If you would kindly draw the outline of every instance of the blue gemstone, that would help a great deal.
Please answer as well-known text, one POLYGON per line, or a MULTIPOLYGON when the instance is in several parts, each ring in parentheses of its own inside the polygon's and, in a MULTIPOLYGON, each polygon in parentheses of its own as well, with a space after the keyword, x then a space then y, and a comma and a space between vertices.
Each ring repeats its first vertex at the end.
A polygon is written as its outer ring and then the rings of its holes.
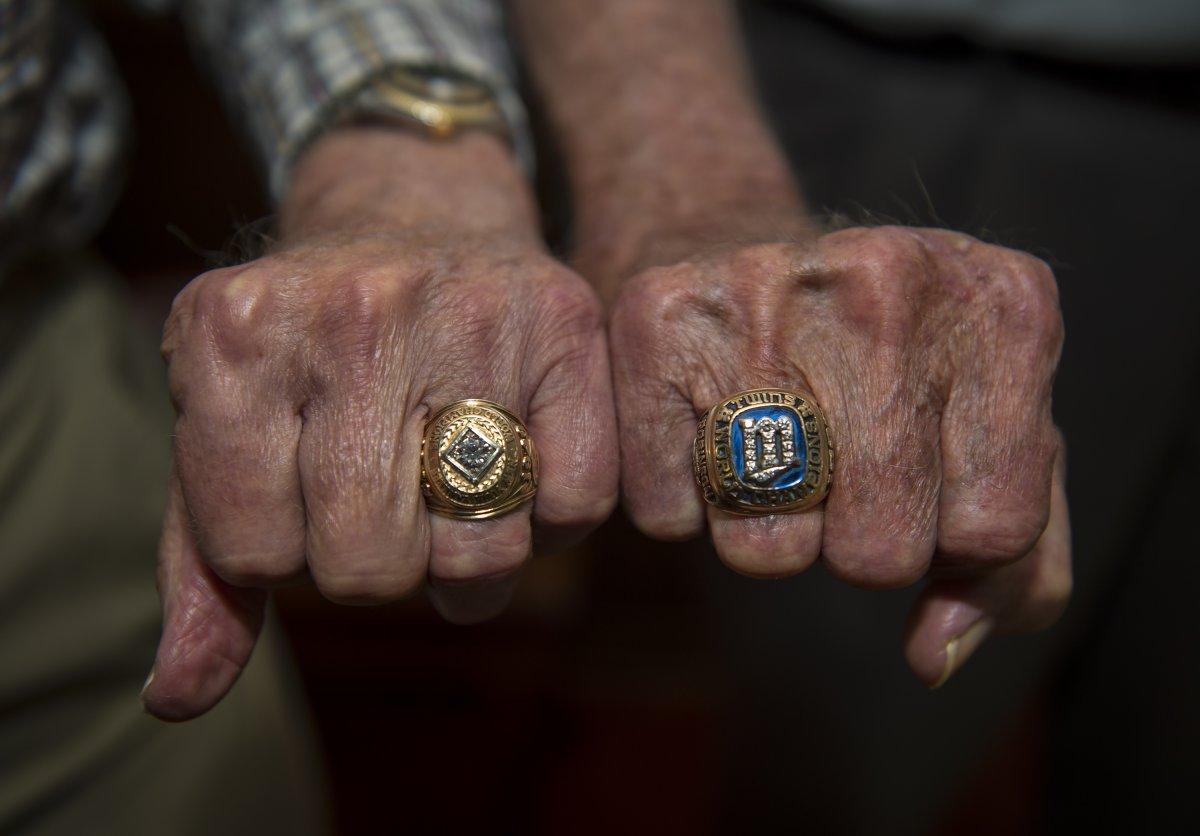
POLYGON ((750 408, 738 413, 730 429, 730 454, 736 476, 741 483, 753 489, 768 490, 781 490, 793 487, 803 481, 806 471, 807 448, 803 432, 803 425, 797 413, 791 408, 775 405, 750 408))

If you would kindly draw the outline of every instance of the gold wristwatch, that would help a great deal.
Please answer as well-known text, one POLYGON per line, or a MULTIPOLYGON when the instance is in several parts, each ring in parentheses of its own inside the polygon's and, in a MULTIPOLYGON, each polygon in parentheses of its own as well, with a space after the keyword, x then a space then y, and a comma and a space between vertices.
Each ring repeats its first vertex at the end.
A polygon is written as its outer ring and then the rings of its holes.
POLYGON ((467 75, 443 68, 422 68, 399 67, 389 69, 366 84, 344 107, 341 121, 350 122, 378 120, 417 126, 434 138, 445 139, 465 129, 486 130, 510 138, 507 123, 496 97, 487 85, 467 75))

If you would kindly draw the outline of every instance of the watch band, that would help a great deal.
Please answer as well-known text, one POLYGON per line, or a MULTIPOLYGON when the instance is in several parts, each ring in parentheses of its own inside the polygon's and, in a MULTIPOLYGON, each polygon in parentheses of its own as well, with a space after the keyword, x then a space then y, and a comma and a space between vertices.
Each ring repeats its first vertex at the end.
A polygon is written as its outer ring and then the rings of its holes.
POLYGON ((391 68, 368 82, 342 109, 342 122, 366 118, 381 119, 419 126, 436 138, 447 138, 465 129, 486 130, 509 137, 507 122, 497 100, 488 86, 467 75, 444 69, 391 68))

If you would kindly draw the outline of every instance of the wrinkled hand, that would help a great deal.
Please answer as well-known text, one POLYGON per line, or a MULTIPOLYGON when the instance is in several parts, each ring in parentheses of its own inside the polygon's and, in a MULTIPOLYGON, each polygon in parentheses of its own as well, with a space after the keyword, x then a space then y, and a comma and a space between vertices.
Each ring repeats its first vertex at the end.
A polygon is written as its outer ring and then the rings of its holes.
POLYGON ((207 710, 224 695, 248 659, 261 623, 266 589, 310 579, 328 599, 344 604, 372 604, 399 599, 428 583, 434 603, 448 620, 473 623, 504 607, 517 571, 531 551, 531 520, 540 537, 560 542, 578 538, 610 513, 616 497, 615 424, 600 306, 589 286, 532 244, 457 235, 422 239, 376 232, 298 241, 259 261, 201 275, 178 296, 166 326, 163 346, 177 415, 172 486, 160 553, 159 585, 164 601, 164 631, 151 682, 142 695, 150 712, 167 719, 185 719, 207 710), (448 402, 478 396, 507 406, 523 418, 542 456, 540 489, 534 504, 485 522, 452 520, 427 514, 419 486, 420 448, 425 417, 448 402))
POLYGON ((692 538, 707 526, 720 559, 739 572, 760 577, 782 577, 802 571, 820 557, 834 575, 854 585, 875 588, 902 587, 928 575, 932 578, 912 612, 905 649, 911 667, 929 685, 940 685, 991 631, 1039 629, 1056 619, 1069 595, 1072 574, 1061 443, 1051 417, 1051 389, 1063 335, 1055 282, 1048 266, 1028 255, 941 230, 847 229, 807 243, 742 247, 643 271, 624 285, 613 306, 610 339, 621 441, 623 501, 636 526, 654 538, 692 538), (803 514, 741 518, 704 505, 691 475, 691 444, 698 415, 734 391, 777 385, 811 391, 828 416, 837 445, 837 468, 826 504, 803 514))

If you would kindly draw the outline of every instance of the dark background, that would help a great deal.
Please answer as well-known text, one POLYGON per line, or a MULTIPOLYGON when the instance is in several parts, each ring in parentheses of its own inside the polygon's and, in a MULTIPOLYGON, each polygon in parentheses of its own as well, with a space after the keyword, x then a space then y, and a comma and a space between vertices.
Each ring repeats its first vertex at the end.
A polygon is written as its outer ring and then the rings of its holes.
MULTIPOLYGON (((510 612, 481 628, 445 626, 423 600, 370 610, 335 608, 304 589, 278 596, 328 758, 336 820, 344 834, 387 830, 549 833, 859 832, 968 833, 1056 832, 1084 824, 1105 830, 1161 828, 1189 807, 1200 702, 1193 615, 1200 546, 1193 521, 1197 505, 1200 284, 1194 257, 1200 186, 1200 81, 1195 70, 1066 65, 949 40, 893 44, 781 4, 746 5, 745 21, 762 96, 815 207, 844 219, 947 225, 1032 251, 1052 262, 1060 279, 1068 335, 1055 409, 1071 447, 1070 486, 1077 558, 1077 596, 1065 620, 1045 637, 994 641, 941 694, 927 695, 902 667, 899 638, 906 595, 837 590, 820 572, 774 586, 735 578, 701 544, 652 545, 617 518, 574 554, 535 557, 510 612)), ((133 283, 149 324, 159 322, 176 289, 211 263, 251 247, 269 211, 245 146, 186 53, 181 31, 169 21, 136 17, 101 4, 100 21, 132 95, 137 136, 125 194, 98 242, 103 254, 133 283)))

